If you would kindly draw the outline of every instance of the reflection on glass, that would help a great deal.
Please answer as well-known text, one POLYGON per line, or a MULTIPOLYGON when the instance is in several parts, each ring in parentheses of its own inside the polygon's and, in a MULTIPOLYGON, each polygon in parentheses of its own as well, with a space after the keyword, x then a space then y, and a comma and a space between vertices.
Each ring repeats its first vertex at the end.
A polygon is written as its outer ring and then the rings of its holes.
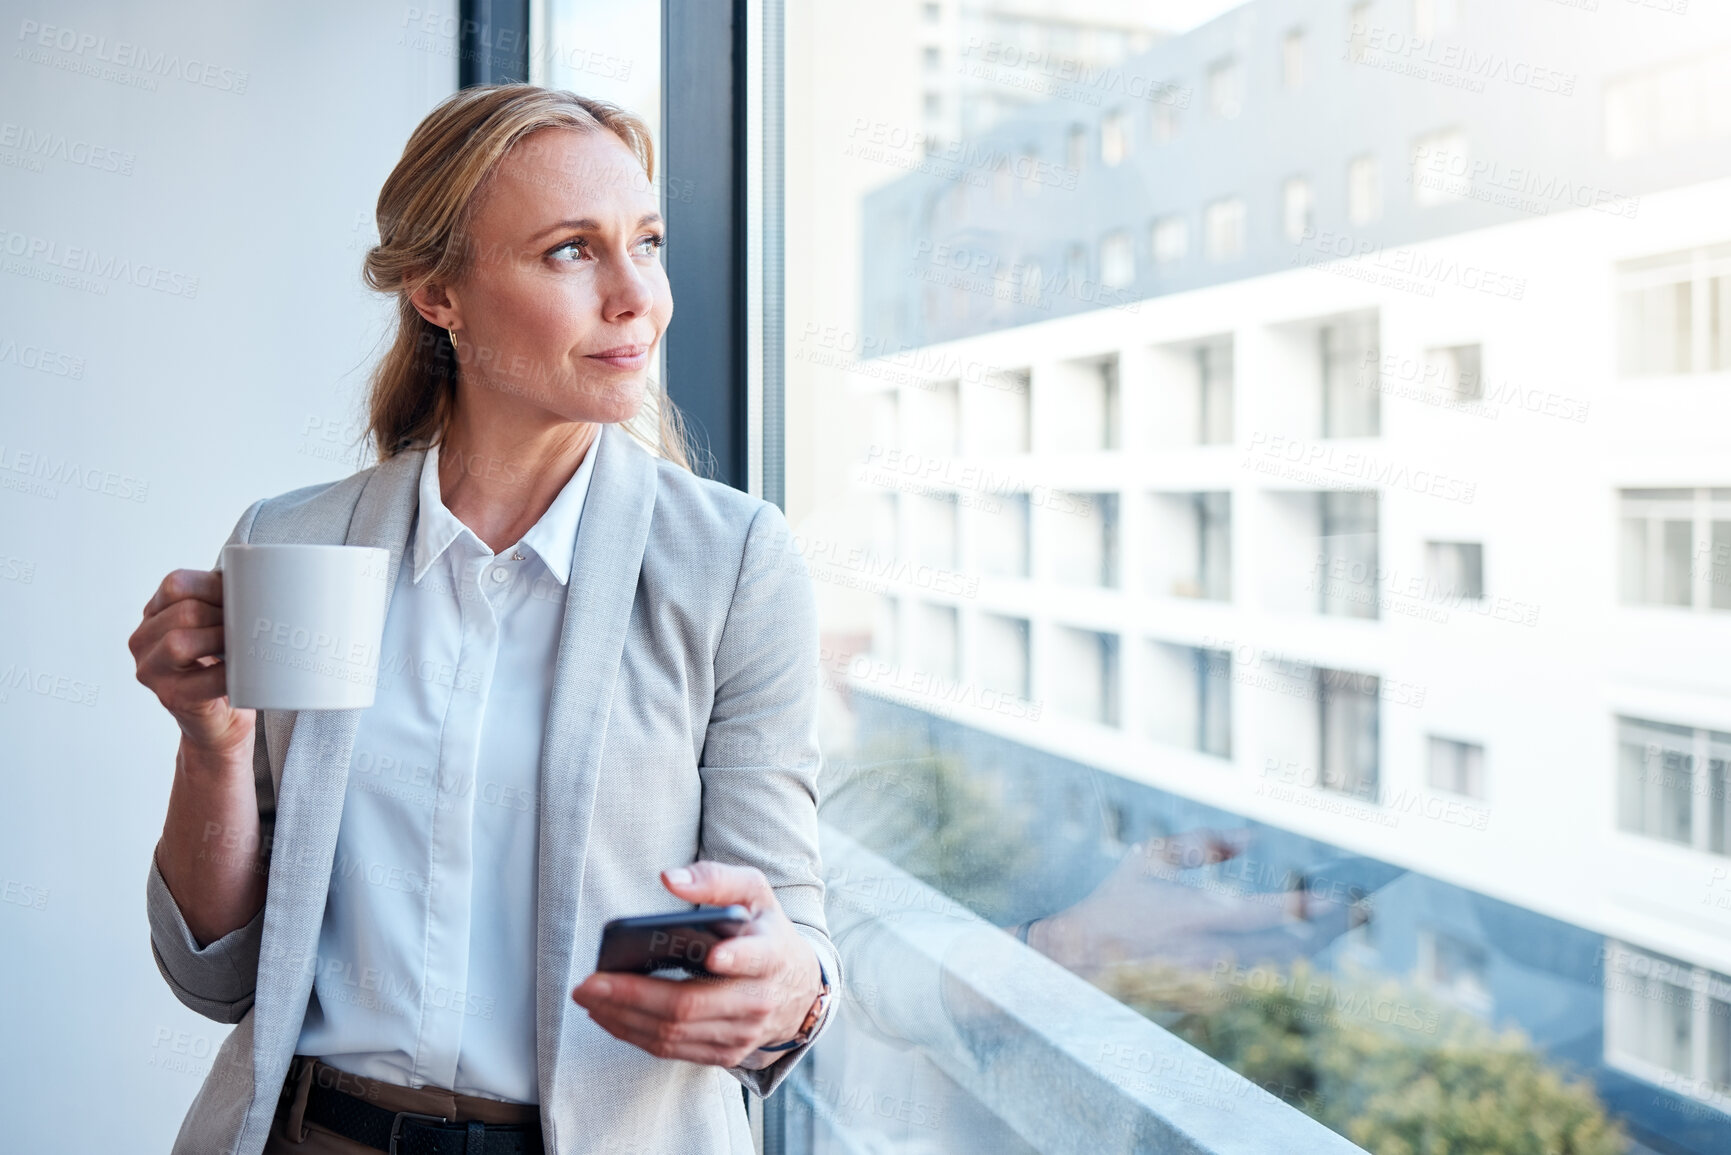
POLYGON ((833 1037, 788 1084, 811 1151, 1129 1151, 1177 1112, 1220 1129, 1210 1151, 1290 1125, 1328 1127, 1268 1140, 1271 1150, 1406 1152, 1481 1123, 1493 1135, 1470 1155, 1538 1147, 1541 1118, 1579 1155, 1731 1151, 1731 874, 1723 649, 1715 640, 1731 597, 1731 244, 1724 211, 1731 10, 1694 4, 1685 19, 1646 7, 1272 0, 1071 5, 794 5, 789 14, 789 521, 871 533, 873 503, 892 487, 871 454, 916 449, 938 464, 901 501, 900 561, 949 561, 973 594, 941 597, 909 580, 866 589, 819 583, 823 631, 901 657, 826 689, 825 827, 834 837, 831 913, 859 985, 833 1037), (1275 1114, 1223 1092, 1207 1059, 1270 1091, 1275 1114), (843 330, 866 352, 846 364, 810 356, 843 330), (945 136, 924 139, 923 93, 942 91, 945 136), (1200 1089, 1180 1106, 1165 1070, 1183 1068, 1200 1089), (1509 60, 1505 75, 1478 74, 1467 61, 1509 60))

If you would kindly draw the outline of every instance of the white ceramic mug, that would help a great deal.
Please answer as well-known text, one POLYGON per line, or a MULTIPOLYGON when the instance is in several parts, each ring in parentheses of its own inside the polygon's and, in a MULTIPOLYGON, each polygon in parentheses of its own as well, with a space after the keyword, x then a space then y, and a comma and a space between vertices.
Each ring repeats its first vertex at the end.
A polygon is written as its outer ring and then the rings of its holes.
POLYGON ((374 704, 385 615, 389 551, 371 547, 299 544, 229 544, 222 551, 224 630, 228 696, 233 707, 287 710, 365 708, 374 704))

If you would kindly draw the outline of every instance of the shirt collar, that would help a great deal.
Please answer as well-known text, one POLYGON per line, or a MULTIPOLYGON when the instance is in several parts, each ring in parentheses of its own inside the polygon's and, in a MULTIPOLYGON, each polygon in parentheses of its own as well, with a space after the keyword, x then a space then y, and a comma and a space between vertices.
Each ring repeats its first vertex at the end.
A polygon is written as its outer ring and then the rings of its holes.
MULTIPOLYGON (((541 517, 521 539, 521 543, 534 551, 561 586, 568 582, 581 515, 592 475, 595 456, 601 439, 598 432, 577 470, 541 517)), ((467 533, 483 551, 487 548, 473 531, 453 515, 442 501, 438 470, 438 444, 427 449, 420 476, 413 577, 416 584, 452 544, 467 533)))

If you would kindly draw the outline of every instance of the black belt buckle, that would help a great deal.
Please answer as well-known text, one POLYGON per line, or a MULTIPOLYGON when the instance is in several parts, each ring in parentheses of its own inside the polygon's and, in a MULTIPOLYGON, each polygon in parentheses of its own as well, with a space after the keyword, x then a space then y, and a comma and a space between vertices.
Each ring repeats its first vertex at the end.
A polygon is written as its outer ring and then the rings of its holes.
POLYGON ((398 1145, 401 1128, 405 1120, 413 1120, 421 1122, 440 1124, 448 1124, 451 1119, 430 1114, 401 1111, 395 1113, 392 1121, 387 1151, 388 1155, 398 1155, 398 1145))

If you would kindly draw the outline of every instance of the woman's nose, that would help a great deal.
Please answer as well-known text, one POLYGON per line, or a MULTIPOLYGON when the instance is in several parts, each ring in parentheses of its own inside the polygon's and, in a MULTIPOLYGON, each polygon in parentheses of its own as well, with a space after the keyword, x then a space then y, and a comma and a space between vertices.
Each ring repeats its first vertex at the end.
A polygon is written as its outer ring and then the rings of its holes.
POLYGON ((640 269, 629 258, 610 262, 601 284, 603 317, 608 320, 619 319, 647 314, 653 305, 653 290, 640 269))

